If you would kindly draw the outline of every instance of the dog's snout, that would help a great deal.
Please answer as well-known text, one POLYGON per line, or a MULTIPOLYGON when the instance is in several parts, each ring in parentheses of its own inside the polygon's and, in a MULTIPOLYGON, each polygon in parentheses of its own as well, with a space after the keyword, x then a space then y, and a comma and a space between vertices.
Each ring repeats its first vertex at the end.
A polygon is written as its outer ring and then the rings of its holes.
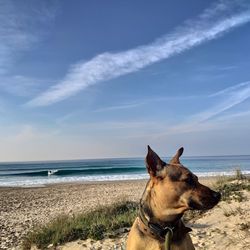
POLYGON ((218 192, 213 192, 213 197, 217 200, 219 201, 221 198, 221 194, 218 192))

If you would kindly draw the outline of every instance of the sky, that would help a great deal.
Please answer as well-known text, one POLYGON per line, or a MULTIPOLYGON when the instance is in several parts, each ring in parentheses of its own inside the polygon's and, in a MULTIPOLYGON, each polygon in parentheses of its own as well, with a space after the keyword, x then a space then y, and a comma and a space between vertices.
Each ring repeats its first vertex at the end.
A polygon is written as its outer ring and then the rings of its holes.
POLYGON ((250 154, 250 11, 250 3, 246 0, 225 0, 203 1, 162 0, 152 1, 135 0, 131 1, 114 0, 100 1, 94 0, 78 1, 0 0, 0 133, 1 137, 0 152, 0 161, 24 161, 78 159, 121 157, 145 157, 147 144, 162 156, 170 156, 182 145, 185 149, 184 156, 229 155, 239 155, 250 154))

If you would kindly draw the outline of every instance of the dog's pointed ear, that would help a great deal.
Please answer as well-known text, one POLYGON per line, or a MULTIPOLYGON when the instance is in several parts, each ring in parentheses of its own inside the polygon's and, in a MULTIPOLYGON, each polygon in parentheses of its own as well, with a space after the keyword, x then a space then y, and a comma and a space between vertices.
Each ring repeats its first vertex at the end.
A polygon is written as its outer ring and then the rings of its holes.
POLYGON ((179 159, 183 153, 184 149, 182 146, 177 152, 174 157, 170 160, 170 164, 180 164, 180 159, 179 159))
POLYGON ((161 160, 159 156, 148 146, 148 152, 146 158, 146 164, 148 172, 149 173, 151 177, 155 177, 159 175, 159 173, 163 168, 166 164, 165 162, 161 160))

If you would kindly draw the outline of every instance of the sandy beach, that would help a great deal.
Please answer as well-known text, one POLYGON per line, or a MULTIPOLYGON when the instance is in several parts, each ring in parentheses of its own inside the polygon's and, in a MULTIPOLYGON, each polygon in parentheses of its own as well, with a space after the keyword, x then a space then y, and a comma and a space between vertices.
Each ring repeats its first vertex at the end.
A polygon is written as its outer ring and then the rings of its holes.
MULTIPOLYGON (((48 222, 60 214, 65 214, 70 215, 92 210, 101 205, 109 205, 115 202, 123 200, 139 201, 145 186, 147 180, 138 180, 136 181, 104 182, 96 183, 68 184, 60 184, 43 187, 21 188, 0 188, 0 238, 1 240, 0 249, 20 249, 20 244, 23 238, 32 227, 48 222)), ((217 207, 210 211, 190 225, 193 229, 192 236, 193 241, 197 249, 221 249, 225 247, 229 249, 249 249, 249 228, 245 230, 240 229, 240 223, 249 223, 250 217, 249 207, 250 203, 249 198, 250 198, 249 191, 243 190, 246 199, 240 202, 234 201, 229 203, 225 202, 221 202, 217 207)), ((126 237, 126 232, 117 239, 108 239, 100 241, 95 241, 91 240, 72 242, 58 248, 59 249, 113 249, 113 244, 124 244, 126 237)), ((200 181, 210 186, 217 178, 204 178, 200 181)))
POLYGON ((60 214, 70 214, 88 211, 102 205, 108 205, 120 200, 129 199, 129 200, 138 201, 141 195, 146 182, 142 180, 140 181, 130 181, 114 182, 96 183, 74 184, 61 184, 43 187, 29 188, 0 188, 0 235, 1 241, 0 249, 9 249, 13 246, 17 246, 20 242, 23 236, 35 225, 48 222, 60 214))

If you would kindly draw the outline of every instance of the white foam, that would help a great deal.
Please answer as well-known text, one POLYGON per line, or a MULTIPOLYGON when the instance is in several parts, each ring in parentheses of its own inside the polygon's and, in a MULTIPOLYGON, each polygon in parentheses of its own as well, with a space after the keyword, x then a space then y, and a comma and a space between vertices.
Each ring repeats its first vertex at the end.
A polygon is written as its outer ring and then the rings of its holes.
MULTIPOLYGON (((32 177, 27 179, 27 176, 26 178, 22 177, 8 178, 0 178, 0 186, 5 187, 38 187, 51 184, 65 183, 74 182, 72 183, 87 182, 109 181, 130 180, 148 179, 148 174, 146 173, 144 174, 131 174, 115 175, 81 176, 60 177, 56 176, 44 177, 32 177)), ((224 176, 235 175, 235 171, 229 171, 225 172, 195 172, 196 175, 200 177, 219 176, 224 176)), ((250 174, 250 171, 242 171, 242 174, 250 174)))

